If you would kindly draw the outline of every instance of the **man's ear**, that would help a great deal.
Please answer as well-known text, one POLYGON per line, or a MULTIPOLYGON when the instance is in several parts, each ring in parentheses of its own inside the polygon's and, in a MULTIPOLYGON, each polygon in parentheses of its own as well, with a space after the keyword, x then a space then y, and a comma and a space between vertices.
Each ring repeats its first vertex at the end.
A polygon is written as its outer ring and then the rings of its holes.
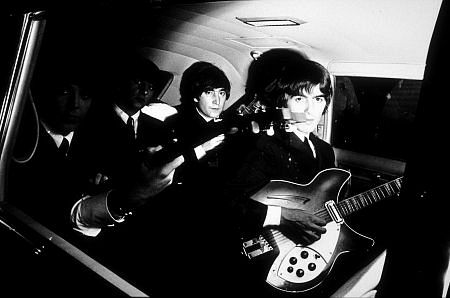
POLYGON ((194 100, 194 102, 198 103, 200 101, 196 98, 192 99, 194 100))

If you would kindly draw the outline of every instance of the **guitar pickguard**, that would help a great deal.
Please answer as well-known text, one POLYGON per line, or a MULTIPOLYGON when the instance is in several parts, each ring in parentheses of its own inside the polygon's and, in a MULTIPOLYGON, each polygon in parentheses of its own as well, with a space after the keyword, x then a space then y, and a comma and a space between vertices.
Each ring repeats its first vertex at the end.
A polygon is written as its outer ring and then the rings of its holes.
POLYGON ((330 267, 330 261, 332 257, 339 238, 340 229, 340 225, 334 222, 331 222, 326 225, 327 232, 317 241, 308 246, 303 246, 298 244, 293 247, 288 243, 279 246, 280 253, 272 265, 268 273, 266 281, 273 286, 280 289, 287 289, 291 292, 295 292, 302 291, 302 286, 315 279, 330 267))

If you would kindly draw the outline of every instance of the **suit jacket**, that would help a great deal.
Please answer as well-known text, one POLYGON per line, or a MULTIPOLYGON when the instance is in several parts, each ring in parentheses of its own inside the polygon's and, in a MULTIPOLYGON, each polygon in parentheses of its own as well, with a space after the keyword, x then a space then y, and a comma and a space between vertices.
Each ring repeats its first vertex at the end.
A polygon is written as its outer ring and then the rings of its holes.
POLYGON ((280 132, 273 136, 261 135, 256 143, 255 149, 251 151, 247 158, 238 171, 235 177, 228 183, 226 191, 226 196, 232 203, 240 224, 251 231, 262 227, 267 211, 267 206, 249 199, 250 196, 265 185, 271 180, 276 179, 281 179, 303 184, 308 182, 321 170, 335 166, 335 158, 333 150, 331 146, 311 133, 310 139, 315 148, 316 158, 311 155, 306 148, 305 144, 293 133, 280 132))
MULTIPOLYGON (((207 121, 200 115, 194 107, 188 106, 178 106, 178 113, 168 118, 166 122, 177 138, 186 161, 176 172, 176 181, 184 184, 185 187, 195 187, 199 185, 215 188, 221 179, 220 162, 221 146, 208 152, 202 159, 198 160, 193 149, 214 137, 224 132, 224 127, 223 122, 207 121)), ((206 188, 204 191, 207 192, 206 188)))
MULTIPOLYGON (((58 148, 52 138, 40 124, 38 144, 35 152, 32 158, 26 163, 20 163, 12 162, 11 171, 8 179, 10 191, 14 201, 17 204, 27 213, 54 231, 59 232, 72 234, 72 231, 69 218, 71 208, 73 204, 81 195, 83 187, 82 173, 84 169, 83 162, 83 135, 81 127, 74 134, 67 155, 63 156, 58 152, 58 148)), ((26 133, 20 134, 18 138, 35 138, 26 133)))
MULTIPOLYGON (((127 276, 156 297, 177 296, 192 294, 210 294, 214 295, 219 288, 222 294, 234 288, 236 284, 245 280, 238 277, 240 273, 235 265, 239 258, 232 259, 235 254, 239 256, 239 248, 231 249, 236 243, 231 243, 226 230, 230 221, 224 217, 224 209, 220 199, 218 186, 224 181, 214 178, 217 167, 208 163, 208 156, 198 162, 194 155, 193 148, 218 133, 216 123, 207 123, 197 112, 185 110, 167 120, 167 124, 176 136, 186 160, 182 167, 178 168, 175 173, 179 175, 173 183, 161 193, 127 219, 123 224, 117 225, 109 238, 113 244, 107 247, 113 247, 117 255, 124 256, 122 260, 117 259, 118 267, 125 272, 127 276), (229 284, 234 283, 233 287, 222 288, 222 284, 229 284), (213 263, 214 274, 208 273, 213 263)), ((103 254, 108 249, 102 249, 103 254)))
POLYGON ((148 146, 164 145, 168 134, 164 128, 162 122, 141 112, 138 119, 138 127, 136 135, 136 139, 131 139, 125 123, 122 120, 115 112, 112 106, 103 106, 96 112, 95 116, 89 124, 90 130, 88 139, 91 149, 89 167, 89 175, 92 179, 98 173, 108 177, 108 182, 99 187, 88 190, 92 194, 101 192, 112 187, 116 187, 123 183, 130 183, 136 168, 142 160, 139 150, 143 149, 148 146))

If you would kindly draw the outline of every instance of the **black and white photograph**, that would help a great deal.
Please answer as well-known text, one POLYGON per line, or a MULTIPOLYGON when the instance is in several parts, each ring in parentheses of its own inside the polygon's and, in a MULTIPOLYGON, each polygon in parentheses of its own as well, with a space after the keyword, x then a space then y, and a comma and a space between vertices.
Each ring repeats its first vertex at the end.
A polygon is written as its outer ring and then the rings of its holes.
POLYGON ((0 297, 264 297, 272 298, 355 297, 450 297, 450 258, 448 150, 450 39, 449 5, 447 0, 205 0, 51 1, 7 0, 0 3, 0 108, 0 297))

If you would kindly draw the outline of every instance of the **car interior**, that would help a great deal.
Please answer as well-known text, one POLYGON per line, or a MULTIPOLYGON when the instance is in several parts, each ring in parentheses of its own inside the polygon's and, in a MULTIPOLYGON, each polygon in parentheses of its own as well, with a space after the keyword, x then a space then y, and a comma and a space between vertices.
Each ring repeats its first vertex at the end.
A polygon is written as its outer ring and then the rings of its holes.
MULTIPOLYGON (((115 55, 123 47, 131 44, 137 48, 141 56, 152 61, 167 74, 166 82, 156 101, 144 108, 143 112, 163 121, 180 102, 179 86, 183 72, 193 61, 211 61, 225 72, 231 83, 231 95, 225 106, 226 112, 236 114, 238 105, 249 104, 245 95, 249 64, 271 48, 292 49, 323 65, 333 76, 334 95, 330 106, 317 127, 315 134, 332 145, 336 158, 336 166, 352 174, 345 191, 346 198, 377 192, 380 185, 389 185, 401 177, 404 183, 395 203, 385 200, 347 216, 345 223, 351 230, 374 241, 366 250, 340 254, 327 279, 331 297, 387 297, 400 294, 417 294, 433 297, 448 297, 450 251, 444 189, 446 174, 438 175, 438 168, 446 157, 445 145, 418 142, 424 134, 445 144, 447 111, 440 99, 446 99, 445 64, 449 60, 443 40, 448 37, 448 2, 440 0, 357 1, 307 0, 188 1, 152 0, 119 5, 106 1, 69 3, 63 7, 24 3, 2 15, 1 35, 6 39, 1 60, 0 167, 0 256, 7 264, 0 269, 7 290, 16 293, 43 293, 52 296, 65 295, 64 291, 83 296, 84 289, 73 289, 72 282, 86 283, 96 294, 148 297, 148 291, 92 256, 82 243, 75 243, 45 226, 20 209, 8 196, 8 174, 11 163, 23 161, 28 155, 18 156, 14 148, 20 124, 29 121, 34 130, 39 120, 33 109, 33 91, 30 86, 43 35, 60 21, 71 30, 64 32, 99 55, 105 55, 113 64, 115 55)), ((33 147, 33 133, 29 133, 28 147, 33 147)), ((300 292, 289 297, 302 297, 300 292)))

